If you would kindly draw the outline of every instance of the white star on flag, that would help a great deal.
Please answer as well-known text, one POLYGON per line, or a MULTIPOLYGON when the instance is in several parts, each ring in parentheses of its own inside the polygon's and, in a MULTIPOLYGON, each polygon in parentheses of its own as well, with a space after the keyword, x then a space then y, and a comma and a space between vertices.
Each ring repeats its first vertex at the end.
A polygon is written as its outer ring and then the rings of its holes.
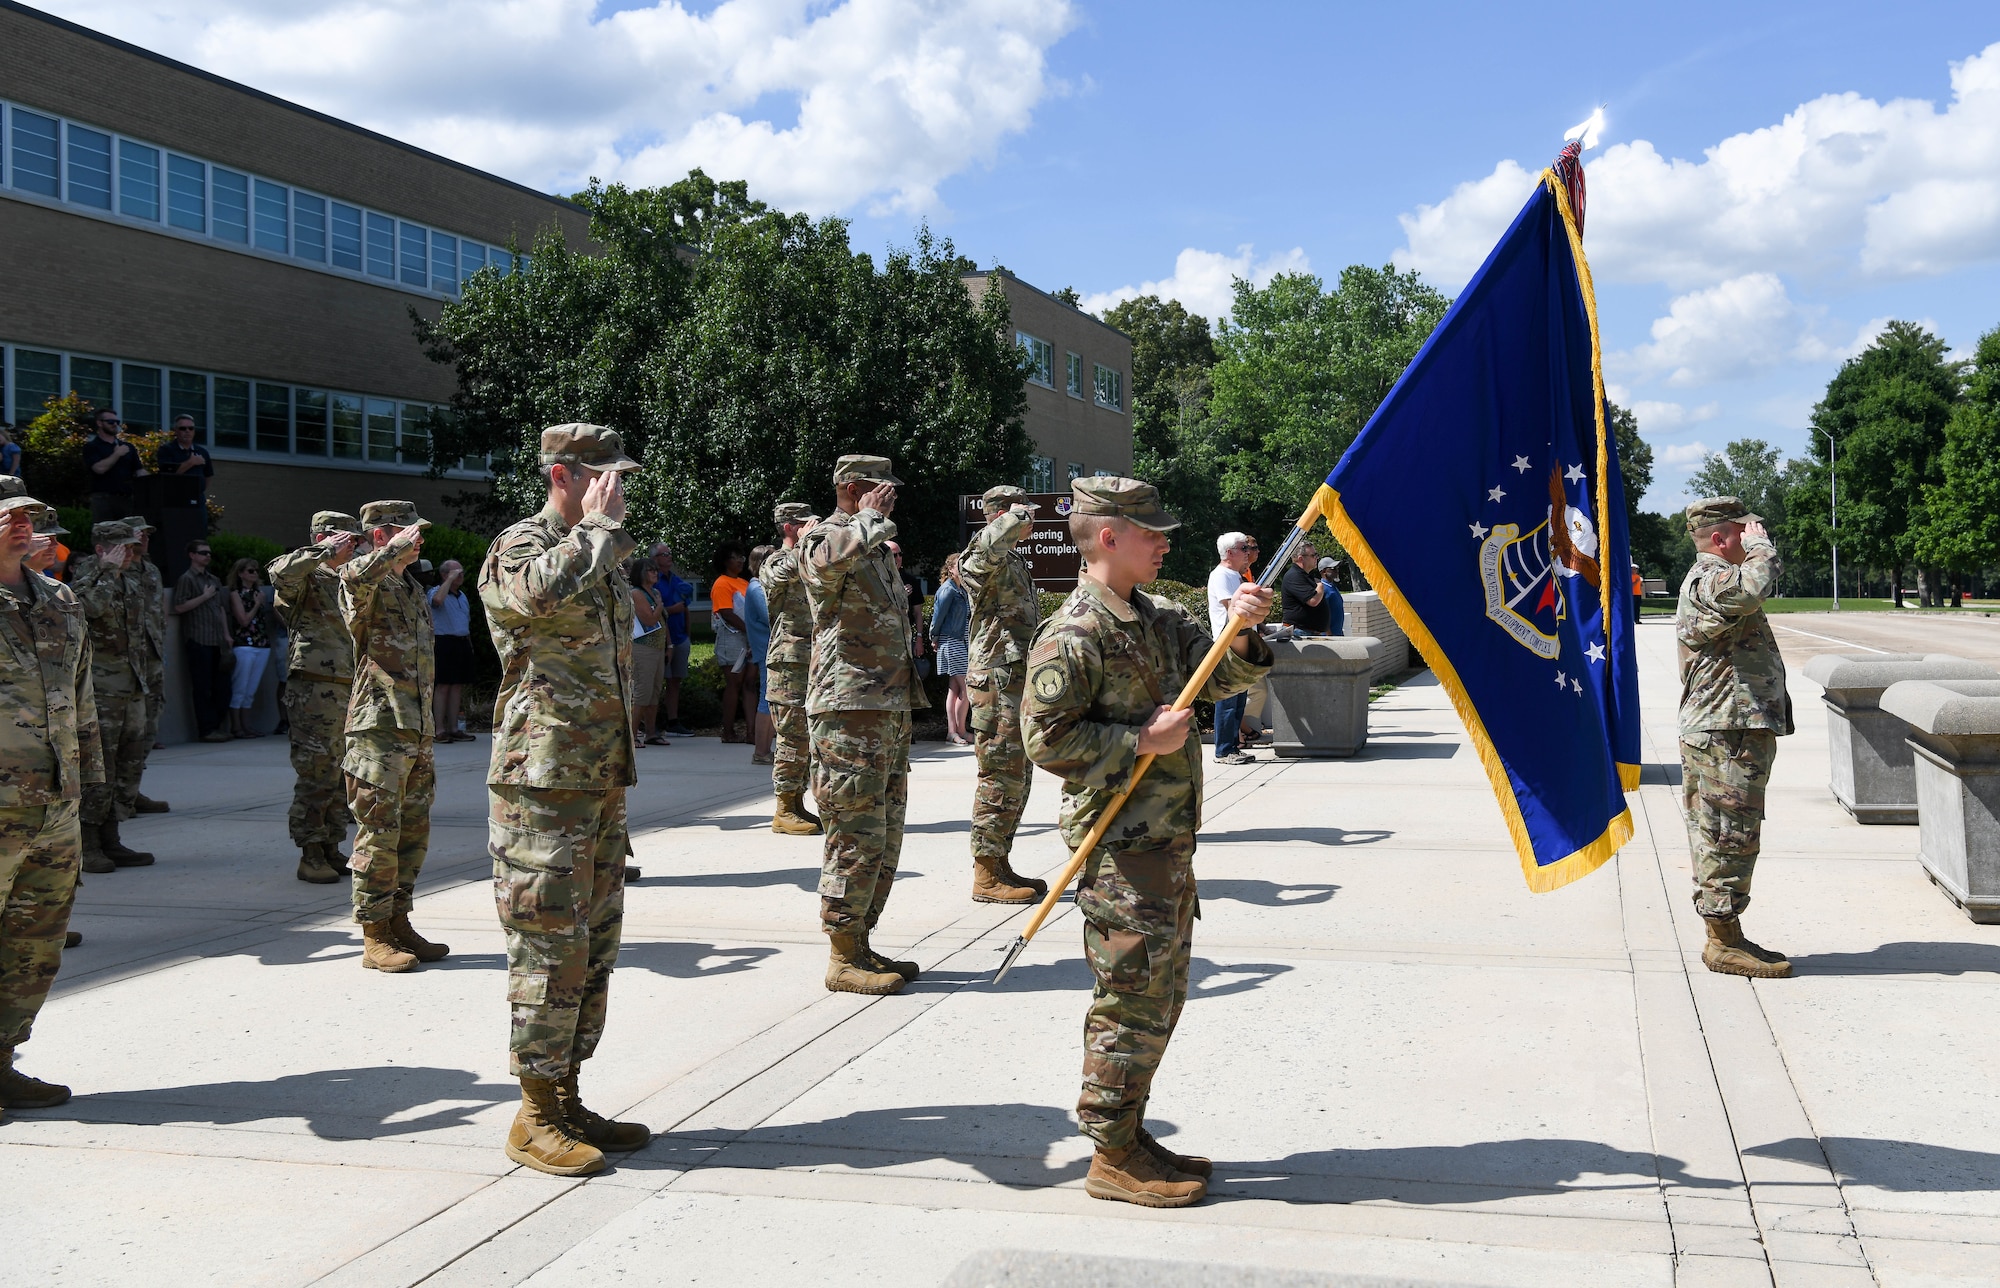
POLYGON ((1572 679, 1571 684, 1575 694, 1580 695, 1582 690, 1582 687, 1579 681, 1573 680, 1572 679))
POLYGON ((1527 457, 1518 455, 1514 459, 1513 466, 1518 472, 1525 473, 1531 468, 1527 457))
POLYGON ((1586 650, 1587 657, 1593 662, 1603 662, 1605 655, 1605 650, 1600 644, 1593 642, 1586 650))
POLYGON ((1564 476, 1567 481, 1572 482, 1578 482, 1583 480, 1585 476, 1579 465, 1574 464, 1569 467, 1564 476))
POLYGON ((1496 502, 1502 500, 1506 494, 1498 485, 1493 488, 1488 490, 1488 495, 1490 500, 1496 502))
POLYGON ((1469 526, 1475 539, 1483 539, 1489 530, 1485 525, 1476 522, 1469 526))
POLYGON ((1567 682, 1565 674, 1561 671, 1557 671, 1555 678, 1555 685, 1559 690, 1563 688, 1567 682))

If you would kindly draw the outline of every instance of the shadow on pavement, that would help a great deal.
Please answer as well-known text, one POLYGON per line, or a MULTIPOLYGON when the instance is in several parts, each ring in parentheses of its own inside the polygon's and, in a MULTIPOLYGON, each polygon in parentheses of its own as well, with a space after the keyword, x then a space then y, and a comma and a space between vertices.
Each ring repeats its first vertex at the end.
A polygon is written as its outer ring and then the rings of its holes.
POLYGON ((1955 975, 1974 973, 2000 974, 2000 945, 1968 942, 1897 942, 1885 944, 1870 952, 1813 954, 1792 958, 1794 975, 1940 974, 1955 975))
MULTIPOLYGON (((777 886, 790 886, 812 894, 817 892, 822 869, 812 868, 747 872, 696 874, 646 877, 628 884, 628 888, 767 888, 777 886)), ((903 868, 894 875, 897 881, 921 879, 924 873, 903 868)))
MULTIPOLYGON (((692 979, 731 974, 751 969, 779 951, 770 947, 721 947, 699 942, 628 940, 621 945, 615 969, 620 971, 641 970, 672 978, 692 979)), ((418 971, 453 970, 490 970, 504 973, 508 967, 503 953, 454 953, 443 960, 422 965, 418 971)))
POLYGON ((1734 1182, 1690 1176, 1681 1160, 1584 1140, 1557 1138, 1524 1138, 1457 1145, 1323 1150, 1296 1154, 1268 1162, 1239 1162, 1217 1157, 1216 1197, 1269 1199, 1297 1203, 1343 1203, 1384 1200, 1418 1204, 1459 1203, 1561 1192, 1656 1190, 1663 1181, 1690 1189, 1729 1188, 1734 1182), (1604 1180, 1580 1184, 1588 1176, 1604 1180))
POLYGON ((1228 879, 1208 878, 1199 881, 1199 894, 1205 900, 1228 900, 1265 907, 1285 907, 1327 903, 1341 889, 1340 885, 1327 883, 1286 884, 1254 879, 1228 879))
MULTIPOLYGON (((1372 739, 1354 756, 1356 760, 1400 759, 1449 759, 1455 755, 1461 744, 1455 742, 1432 744, 1401 744, 1384 740, 1372 739)), ((1398 730, 1397 737, 1405 736, 1398 730)))
POLYGON ((488 1107, 519 1098, 516 1085, 484 1083, 471 1071, 428 1067, 379 1066, 321 1071, 275 1078, 78 1096, 61 1110, 38 1112, 38 1117, 148 1124, 184 1123, 230 1125, 294 1118, 304 1118, 310 1131, 321 1138, 369 1140, 463 1126, 488 1107))
POLYGON ((1683 787, 1683 767, 1678 763, 1647 763, 1641 765, 1640 785, 1661 785, 1675 787, 1683 787))
MULTIPOLYGON (((1378 829, 1346 829, 1335 827, 1302 827, 1298 828, 1260 828, 1221 832, 1203 831, 1197 839, 1206 843, 1255 843, 1304 842, 1329 846, 1346 846, 1378 843, 1394 835, 1393 831, 1378 829)), ((1202 887, 1206 889, 1208 883, 1203 880, 1202 887)))
POLYGON ((254 956, 261 966, 287 966, 352 960, 361 956, 362 942, 358 927, 351 929, 317 929, 292 931, 277 938, 246 947, 214 954, 218 956, 254 956))
MULTIPOLYGON (((1234 995, 1256 989, 1294 968, 1282 963, 1219 963, 1196 957, 1190 964, 1189 1001, 1234 995)), ((1091 972, 1080 956, 1057 961, 1016 965, 995 991, 1001 992, 1066 991, 1087 994, 1094 984, 1091 972)), ((1002 957, 996 951, 988 968, 975 972, 926 972, 919 980, 902 991, 909 993, 945 991, 965 986, 988 987, 1002 957)))
POLYGON ((1744 1149, 1745 1154, 1789 1160, 1817 1167, 1830 1165, 1842 1183, 1904 1193, 1972 1192, 2000 1189, 2000 1154, 1915 1142, 1839 1136, 1820 1138, 1794 1138, 1744 1149))

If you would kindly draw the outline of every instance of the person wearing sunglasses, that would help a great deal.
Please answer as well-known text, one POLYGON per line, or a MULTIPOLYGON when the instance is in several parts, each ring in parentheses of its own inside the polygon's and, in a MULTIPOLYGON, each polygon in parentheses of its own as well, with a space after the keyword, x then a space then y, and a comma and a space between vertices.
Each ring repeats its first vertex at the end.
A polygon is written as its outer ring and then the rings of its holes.
POLYGON ((122 420, 116 412, 108 408, 96 410, 93 420, 93 436, 83 449, 83 461, 90 472, 89 493, 93 521, 115 521, 130 511, 134 478, 145 472, 136 447, 121 437, 122 420))

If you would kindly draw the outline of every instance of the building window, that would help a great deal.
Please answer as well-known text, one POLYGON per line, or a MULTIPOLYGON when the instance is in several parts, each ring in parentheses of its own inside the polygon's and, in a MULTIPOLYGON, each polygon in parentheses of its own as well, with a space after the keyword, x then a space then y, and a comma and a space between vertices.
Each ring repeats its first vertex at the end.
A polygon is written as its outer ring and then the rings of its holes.
POLYGON ((1029 492, 1035 494, 1047 494, 1054 491, 1054 473, 1055 463, 1053 458, 1039 455, 1031 455, 1028 475, 1024 478, 1022 486, 1029 492))
POLYGON ((433 232, 430 237, 431 255, 431 288, 441 292, 456 293, 458 286, 458 244, 456 239, 450 236, 433 232))
POLYGON ((114 367, 111 361, 72 357, 69 363, 69 389, 75 392, 95 409, 111 409, 116 407, 113 383, 114 367))
POLYGON ((330 258, 334 266, 356 272, 363 271, 363 246, 362 213, 358 208, 334 201, 331 205, 330 236, 330 258))
POLYGON ((293 197, 293 228, 294 254, 299 258, 317 262, 326 262, 326 224, 324 199, 295 191, 293 197))
POLYGON ((403 222, 400 226, 401 242, 401 280, 404 284, 423 288, 429 285, 428 257, 425 228, 403 222))
POLYGON ((462 284, 486 265, 486 248, 470 241, 461 242, 460 253, 459 279, 462 284))
POLYGON ((247 381, 218 377, 214 382, 214 439, 216 447, 247 449, 251 440, 250 424, 251 418, 250 385, 247 381))
POLYGON ((1071 352, 1066 354, 1066 392, 1072 397, 1080 399, 1084 397, 1083 358, 1078 354, 1071 352))
POLYGON ((364 422, 361 398, 336 394, 332 400, 332 456, 341 459, 361 459, 363 455, 364 422))
POLYGON ((206 168, 201 162, 177 155, 168 154, 168 221, 171 226, 200 233, 207 232, 206 205, 206 168))
POLYGON ((160 153, 155 149, 120 138, 118 154, 119 208, 123 215, 155 222, 160 220, 160 153))
POLYGON ((367 457, 373 461, 392 463, 396 458, 396 404, 387 400, 368 399, 366 405, 367 431, 367 457))
POLYGON ((1086 476, 1086 471, 1082 463, 1072 461, 1067 464, 1067 481, 1073 483, 1076 479, 1086 476))
POLYGON ((259 452, 290 452, 290 391, 288 386, 258 382, 256 386, 253 448, 259 452))
POLYGON ((53 198, 60 197, 59 136, 58 120, 16 108, 11 111, 12 129, 12 182, 16 188, 53 198))
POLYGON ((169 374, 169 394, 168 421, 170 425, 183 416, 191 417, 196 425, 195 438, 197 442, 207 442, 208 398, 208 381, 205 375, 172 370, 169 374))
POLYGON ((259 179, 253 181, 255 222, 254 227, 254 244, 260 249, 282 254, 290 249, 288 202, 289 192, 282 186, 259 179))
POLYGON ((16 423, 25 424, 43 413, 47 401, 62 396, 62 358, 60 354, 34 351, 16 348, 14 352, 14 409, 13 418, 16 423))
POLYGON ((1116 411, 1123 411, 1122 384, 1122 372, 1099 364, 1094 364, 1094 402, 1100 407, 1116 411))
POLYGON ((121 365, 122 400, 119 405, 121 418, 129 429, 142 433, 155 431, 162 428, 161 369, 127 363, 121 365))
POLYGON ((325 392, 300 388, 294 390, 294 425, 295 453, 302 455, 325 456, 327 451, 328 396, 325 392))
POLYGON ((417 404, 402 404, 401 458, 404 464, 426 465, 430 464, 430 420, 432 412, 429 407, 417 404))
POLYGON ((105 210, 111 210, 111 139, 109 135, 72 124, 67 127, 67 155, 68 201, 105 210))
POLYGON ((1024 353, 1028 379, 1044 386, 1053 388, 1052 347, 1045 341, 1023 332, 1017 332, 1017 343, 1024 353))
POLYGON ((393 279, 395 275, 394 221, 370 211, 366 216, 366 238, 367 272, 375 276, 393 279))
POLYGON ((214 236, 219 239, 244 244, 249 241, 249 182, 247 176, 215 166, 211 171, 211 190, 214 236))

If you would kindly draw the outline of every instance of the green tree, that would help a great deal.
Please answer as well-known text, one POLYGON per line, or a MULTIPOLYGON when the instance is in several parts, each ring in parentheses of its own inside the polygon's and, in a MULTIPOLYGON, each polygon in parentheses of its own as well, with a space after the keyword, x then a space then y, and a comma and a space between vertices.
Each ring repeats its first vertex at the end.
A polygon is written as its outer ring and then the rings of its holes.
POLYGON ((2000 563, 2000 327, 1980 337, 1964 396, 1945 428, 1938 483, 1926 486, 1922 518, 1914 542, 1917 558, 1953 574, 1955 604, 1961 596, 1963 575, 2000 563))
POLYGON ((1693 473, 1687 486, 1690 494, 1697 496, 1736 496, 1754 513, 1760 515, 1774 532, 1782 530, 1787 510, 1786 479, 1780 450, 1759 439, 1742 439, 1729 442, 1721 453, 1711 453, 1693 473))
POLYGON ((1639 565, 1643 576, 1664 579, 1670 587, 1677 587, 1694 558, 1694 551, 1680 521, 1639 508, 1653 478, 1654 452, 1641 436, 1635 415, 1628 409, 1607 401, 1608 420, 1615 442, 1625 500, 1628 537, 1632 557, 1639 565))

